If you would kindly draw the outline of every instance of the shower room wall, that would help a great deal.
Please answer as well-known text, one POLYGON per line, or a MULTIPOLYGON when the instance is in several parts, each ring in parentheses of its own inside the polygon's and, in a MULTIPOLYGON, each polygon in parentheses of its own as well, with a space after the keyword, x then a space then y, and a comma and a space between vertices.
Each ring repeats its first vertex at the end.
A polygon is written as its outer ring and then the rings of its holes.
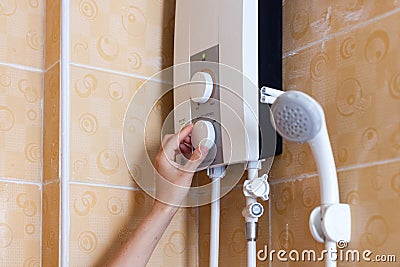
POLYGON ((44 28, 45 6, 43 1, 0 1, 0 266, 32 266, 40 264, 41 252, 41 223, 42 211, 41 207, 42 157, 43 98, 44 38, 44 28))
MULTIPOLYGON (((285 0, 283 4, 283 78, 285 90, 299 90, 311 95, 323 106, 338 172, 341 202, 350 204, 352 213, 352 237, 347 249, 372 250, 372 260, 377 255, 387 255, 398 254, 399 227, 400 217, 397 208, 400 204, 399 194, 400 171, 400 60, 398 24, 400 17, 399 1, 360 0, 330 1, 307 0, 303 1, 285 0)), ((324 245, 316 242, 312 237, 308 228, 309 213, 320 203, 318 175, 308 144, 296 144, 283 141, 284 150, 282 155, 275 157, 269 179, 271 187, 270 200, 264 204, 265 212, 260 221, 260 236, 257 242, 257 250, 275 250, 298 251, 314 249, 318 254, 324 249, 324 245)), ((221 227, 220 266, 246 266, 246 247, 241 210, 245 204, 240 185, 221 200, 221 227)), ((201 266, 208 266, 209 206, 200 208, 199 254, 201 266)), ((275 257, 270 263, 270 259, 256 261, 258 266, 325 266, 320 262, 282 262, 275 257)), ((396 263, 361 262, 339 262, 338 266, 396 266, 396 263)))
MULTIPOLYGON (((152 178, 153 170, 142 169, 141 160, 149 155, 153 158, 159 149, 162 123, 172 108, 171 94, 157 102, 148 121, 137 117, 129 128, 130 138, 135 138, 145 125, 149 130, 146 135, 147 151, 133 150, 135 162, 129 162, 134 173, 129 173, 125 163, 122 144, 123 119, 130 100, 141 86, 148 87, 146 81, 153 75, 172 64, 175 2, 171 0, 119 0, 115 1, 71 0, 69 4, 67 20, 60 23, 68 23, 69 31, 66 36, 69 52, 68 64, 64 65, 69 72, 68 82, 68 94, 70 106, 69 129, 64 129, 63 134, 69 134, 69 144, 68 167, 69 176, 61 178, 67 180, 68 199, 69 222, 62 220, 62 224, 69 223, 67 238, 68 247, 64 247, 70 266, 97 266, 103 264, 127 239, 130 234, 150 210, 153 200, 135 183, 134 178, 141 176, 152 178)), ((180 209, 160 241, 150 261, 148 266, 194 266, 197 259, 196 232, 196 222, 197 214, 195 209, 180 209)), ((160 95, 163 80, 159 84, 146 89, 150 95, 160 95)), ((149 101, 142 97, 142 103, 149 101)))
MULTIPOLYGON (((171 0, 109 1, 79 0, 64 1, 58 0, 30 0, 24 1, 6 0, 0 2, 0 198, 0 266, 101 266, 124 242, 150 209, 153 201, 134 181, 135 176, 151 176, 153 172, 141 168, 140 164, 131 163, 135 167, 132 176, 126 168, 122 145, 122 134, 124 114, 131 98, 151 76, 172 64, 175 2, 171 0), (68 151, 62 146, 69 140, 68 151), (65 114, 67 101, 70 113, 65 114), (65 116, 70 119, 65 125, 65 116)), ((148 266, 195 266, 197 261, 197 209, 180 209, 156 249, 148 266)), ((148 155, 154 157, 160 144, 162 122, 172 108, 172 98, 170 94, 157 102, 148 120, 139 121, 130 127, 133 136, 146 125, 150 132, 146 137, 147 151, 136 151, 133 157, 139 161, 148 155)), ((159 95, 163 84, 171 81, 167 78, 147 91, 152 95, 159 95)))

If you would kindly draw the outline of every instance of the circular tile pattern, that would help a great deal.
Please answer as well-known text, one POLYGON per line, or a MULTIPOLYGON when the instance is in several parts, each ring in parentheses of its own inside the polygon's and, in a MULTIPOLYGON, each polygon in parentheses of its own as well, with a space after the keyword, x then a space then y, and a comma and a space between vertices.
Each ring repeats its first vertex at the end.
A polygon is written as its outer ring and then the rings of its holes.
POLYGON ((378 30, 374 32, 368 37, 368 39, 365 48, 365 54, 366 60, 370 63, 374 64, 378 63, 383 60, 387 53, 389 48, 389 43, 390 43, 388 34, 384 31, 382 30, 378 30))
POLYGON ((80 250, 86 254, 90 254, 96 250, 98 244, 98 240, 96 235, 94 232, 90 231, 85 231, 81 233, 78 238, 78 245, 80 250))
POLYGON ((93 20, 97 17, 98 13, 98 8, 96 2, 92 0, 82 0, 81 2, 80 0, 79 10, 82 15, 87 19, 89 20, 93 20))

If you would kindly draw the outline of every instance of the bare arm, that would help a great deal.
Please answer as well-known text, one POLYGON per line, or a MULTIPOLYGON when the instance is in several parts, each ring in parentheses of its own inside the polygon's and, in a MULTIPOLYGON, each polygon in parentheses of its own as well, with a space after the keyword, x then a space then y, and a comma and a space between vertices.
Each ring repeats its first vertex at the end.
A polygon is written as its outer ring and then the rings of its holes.
POLYGON ((192 125, 188 125, 177 134, 164 137, 163 144, 156 158, 156 168, 158 175, 156 182, 157 186, 157 198, 150 212, 136 229, 127 242, 122 248, 109 266, 117 267, 130 266, 145 266, 149 260, 159 240, 170 223, 179 206, 186 196, 189 190, 192 180, 194 171, 206 157, 208 151, 205 147, 197 148, 192 155, 191 150, 190 134, 192 130, 192 125), (185 166, 179 166, 174 163, 175 154, 180 151, 190 159, 185 166))
POLYGON ((141 223, 117 255, 111 266, 145 266, 149 260, 159 240, 170 223, 178 208, 156 201, 153 206, 152 210, 150 212, 141 223))

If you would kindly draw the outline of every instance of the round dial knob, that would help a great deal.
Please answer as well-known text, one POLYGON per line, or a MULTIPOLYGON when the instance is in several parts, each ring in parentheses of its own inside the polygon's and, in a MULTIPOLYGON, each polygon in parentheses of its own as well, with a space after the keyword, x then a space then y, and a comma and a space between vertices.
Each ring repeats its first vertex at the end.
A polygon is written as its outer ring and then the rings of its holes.
POLYGON ((198 103, 204 103, 208 101, 212 93, 213 89, 213 81, 212 77, 209 73, 205 72, 196 72, 191 79, 190 91, 190 95, 192 100, 198 103))
POLYGON ((254 203, 250 204, 249 210, 251 215, 255 217, 261 217, 264 211, 263 206, 259 203, 255 202, 257 203, 254 203))
POLYGON ((214 127, 211 122, 202 120, 200 120, 195 123, 192 130, 191 139, 192 145, 196 148, 200 145, 207 147, 209 149, 214 145, 215 139, 215 132, 214 127))

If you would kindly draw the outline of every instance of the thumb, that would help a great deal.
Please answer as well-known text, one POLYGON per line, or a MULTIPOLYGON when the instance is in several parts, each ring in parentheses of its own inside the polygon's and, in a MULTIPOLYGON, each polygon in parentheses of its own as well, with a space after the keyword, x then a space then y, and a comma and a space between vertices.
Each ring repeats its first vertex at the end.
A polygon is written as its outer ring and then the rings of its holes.
POLYGON ((209 151, 209 149, 205 146, 201 146, 200 144, 200 146, 196 148, 191 157, 184 166, 184 170, 190 172, 195 172, 196 170, 204 160, 206 157, 209 151))

